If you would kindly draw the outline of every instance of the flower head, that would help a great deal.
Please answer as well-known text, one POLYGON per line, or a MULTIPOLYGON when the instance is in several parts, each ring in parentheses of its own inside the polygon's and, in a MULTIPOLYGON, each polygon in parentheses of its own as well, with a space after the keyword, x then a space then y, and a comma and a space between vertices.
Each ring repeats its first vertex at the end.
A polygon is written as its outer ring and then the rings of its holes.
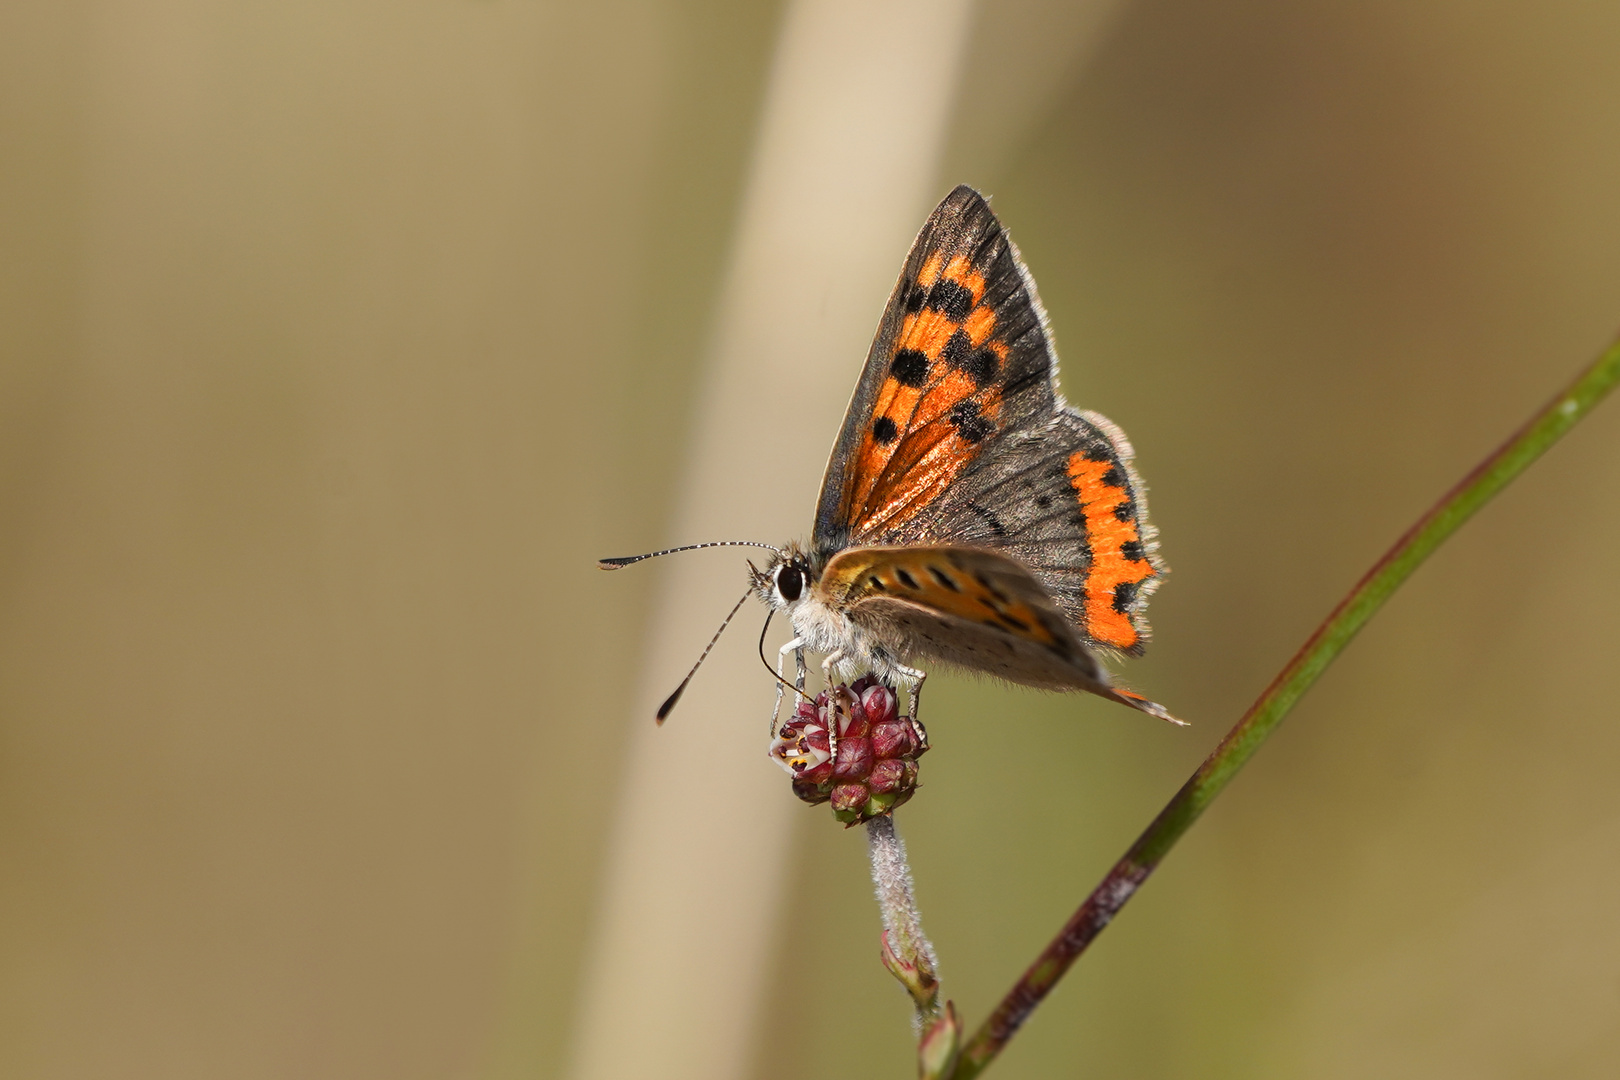
POLYGON ((917 786, 918 768, 916 758, 928 748, 911 721, 898 715, 896 692, 869 675, 818 694, 814 701, 800 700, 792 717, 780 728, 770 747, 770 754, 793 778, 793 793, 809 804, 831 802, 836 818, 850 825, 886 814, 909 799, 917 786))

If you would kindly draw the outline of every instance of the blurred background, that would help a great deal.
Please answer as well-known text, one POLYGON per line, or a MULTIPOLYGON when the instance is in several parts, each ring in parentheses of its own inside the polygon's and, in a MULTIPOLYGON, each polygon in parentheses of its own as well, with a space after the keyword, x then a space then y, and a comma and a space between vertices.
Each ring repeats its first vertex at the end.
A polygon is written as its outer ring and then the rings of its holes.
MULTIPOLYGON (((1051 312, 1070 400, 1113 417, 1132 436, 1172 574, 1153 602, 1154 648, 1124 678, 1196 724, 1176 731, 1113 706, 940 676, 930 681, 925 789, 899 815, 948 992, 972 1027, 1359 573, 1436 497, 1588 361, 1620 326, 1620 7, 1611 4, 1256 0, 887 4, 687 2, 11 0, 0 19, 0 1074, 22 1077, 570 1078, 647 1074, 763 1078, 913 1075, 907 999, 880 966, 862 836, 797 803, 763 751, 771 685, 752 657, 753 608, 662 731, 649 718, 744 584, 741 557, 713 552, 604 577, 593 559, 696 540, 804 536, 827 448, 911 234, 952 184, 991 192, 1051 312), (799 267, 770 230, 795 221, 830 239, 799 267), (825 202, 792 198, 793 161, 824 162, 825 202), (665 864, 641 857, 635 838, 661 827, 665 864), (694 773, 710 746, 745 764, 694 773)), ((1612 1077, 1620 1067, 1620 716, 1620 406, 1609 402, 1467 527, 1392 601, 1070 975, 995 1068, 1010 1077, 1612 1077)))

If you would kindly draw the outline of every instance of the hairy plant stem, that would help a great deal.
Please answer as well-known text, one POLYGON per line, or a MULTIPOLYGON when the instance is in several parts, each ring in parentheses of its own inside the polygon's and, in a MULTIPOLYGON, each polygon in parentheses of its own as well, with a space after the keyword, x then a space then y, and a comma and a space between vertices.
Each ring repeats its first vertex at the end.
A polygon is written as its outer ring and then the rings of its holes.
POLYGON ((941 1015, 936 955, 922 928, 904 844, 897 832, 891 814, 870 819, 866 824, 873 881, 883 924, 883 962, 912 995, 916 1008, 916 1025, 921 1032, 941 1015))
POLYGON ((992 1061, 1041 1001, 1188 829, 1279 724, 1292 707, 1399 585, 1456 529, 1579 421, 1620 382, 1620 344, 1618 340, 1534 417, 1457 484, 1402 536, 1345 597, 1089 896, 961 1050, 952 1080, 974 1078, 992 1061))

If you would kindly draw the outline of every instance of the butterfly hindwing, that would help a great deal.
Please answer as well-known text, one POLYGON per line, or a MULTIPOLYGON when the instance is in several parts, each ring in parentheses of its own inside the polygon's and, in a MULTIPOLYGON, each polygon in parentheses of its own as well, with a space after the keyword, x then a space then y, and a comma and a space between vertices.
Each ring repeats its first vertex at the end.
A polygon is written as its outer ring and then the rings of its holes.
POLYGON ((855 624, 907 660, 941 660, 1024 684, 1056 689, 1108 690, 1108 677, 1038 581, 1019 563, 995 551, 959 546, 857 547, 842 551, 827 565, 816 587, 827 606, 846 612, 855 624))
POLYGON ((1055 407, 1051 356, 1044 319, 1031 284, 1004 230, 980 194, 962 185, 945 198, 919 233, 883 316, 826 472, 817 512, 814 548, 825 556, 851 544, 893 543, 926 525, 959 475, 1000 437, 1021 427, 1046 421, 1055 407))
POLYGON ((1163 572, 1153 528, 1146 518, 1145 491, 1133 468, 1131 447, 1120 431, 1103 416, 1061 408, 1045 429, 1008 439, 966 469, 940 507, 936 529, 955 542, 1004 550, 1029 569, 1088 644, 1132 654, 1142 653, 1149 633, 1144 609, 1163 572))

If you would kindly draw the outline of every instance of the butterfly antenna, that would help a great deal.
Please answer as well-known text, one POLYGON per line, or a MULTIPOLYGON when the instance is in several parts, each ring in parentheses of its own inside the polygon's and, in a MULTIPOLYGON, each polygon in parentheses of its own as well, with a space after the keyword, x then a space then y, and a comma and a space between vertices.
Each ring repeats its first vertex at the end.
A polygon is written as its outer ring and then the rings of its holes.
POLYGON ((767 549, 781 555, 781 549, 773 545, 749 541, 715 541, 688 545, 627 557, 611 557, 598 560, 599 569, 614 570, 649 559, 675 553, 713 547, 728 546, 747 546, 767 549))
POLYGON ((783 678, 770 664, 765 655, 764 648, 766 638, 771 619, 774 615, 774 608, 768 611, 759 641, 759 658, 774 680, 798 696, 810 700, 809 696, 796 686, 783 678))
POLYGON ((661 725, 673 709, 689 683, 718 640, 721 635, 753 591, 751 586, 743 595, 722 622, 692 668, 673 693, 665 700, 656 713, 656 722, 661 725))

